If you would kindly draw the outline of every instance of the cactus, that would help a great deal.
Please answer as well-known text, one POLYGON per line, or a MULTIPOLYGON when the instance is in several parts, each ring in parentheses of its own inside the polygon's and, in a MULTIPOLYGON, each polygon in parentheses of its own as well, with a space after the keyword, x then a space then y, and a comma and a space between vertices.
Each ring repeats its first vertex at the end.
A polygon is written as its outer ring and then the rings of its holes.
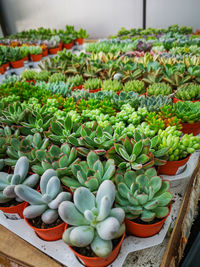
POLYGON ((72 226, 67 229, 63 234, 63 241, 71 246, 80 247, 85 247, 89 245, 95 254, 100 257, 107 257, 111 253, 112 249, 112 239, 118 238, 124 233, 125 229, 123 222, 125 214, 123 209, 119 208, 112 208, 113 204, 115 200, 115 187, 111 180, 105 180, 100 186, 95 197, 87 188, 83 187, 79 187, 75 192, 73 198, 74 203, 66 201, 60 204, 58 211, 61 219, 67 223, 72 226))
POLYGON ((57 145, 51 145, 47 151, 40 149, 35 152, 36 158, 36 159, 40 162, 35 165, 32 166, 32 170, 40 175, 41 175, 48 169, 52 169, 56 170, 58 177, 60 178, 66 175, 70 175, 72 174, 71 169, 71 165, 79 162, 80 158, 77 158, 77 152, 75 148, 70 149, 69 145, 66 143, 60 146, 59 148, 57 145))
POLYGON ((35 135, 29 135, 20 139, 15 137, 11 138, 10 144, 7 148, 6 154, 10 157, 5 159, 5 163, 10 166, 14 166, 15 165, 17 160, 22 156, 26 156, 28 158, 30 165, 34 164, 38 161, 36 155, 36 151, 40 150, 41 151, 45 152, 49 144, 49 142, 48 138, 42 139, 41 135, 38 133, 33 134, 35 135))
POLYGON ((116 174, 115 181, 117 185, 116 202, 116 206, 123 208, 126 214, 126 218, 130 219, 130 220, 138 218, 145 222, 149 222, 155 218, 160 218, 164 217, 170 212, 168 207, 172 199, 172 194, 168 191, 170 186, 169 181, 163 181, 161 177, 157 176, 156 170, 153 168, 149 168, 148 170, 140 172, 140 174, 131 170, 127 171, 124 175, 120 174, 116 174))
POLYGON ((119 168, 125 168, 129 169, 138 170, 144 168, 146 169, 155 165, 161 165, 165 164, 167 158, 166 154, 169 149, 168 146, 160 150, 156 149, 158 142, 159 137, 157 135, 151 139, 141 135, 137 129, 134 134, 134 139, 130 139, 127 137, 122 140, 122 144, 115 143, 113 147, 107 152, 106 157, 110 159, 114 159, 119 168))
POLYGON ((60 204, 64 201, 71 199, 71 194, 67 192, 63 192, 60 182, 59 177, 58 179, 56 172, 52 169, 48 169, 42 176, 40 180, 40 192, 28 187, 27 185, 17 185, 15 188, 15 192, 17 196, 30 204, 29 206, 24 209, 23 214, 27 219, 32 219, 41 216, 41 220, 46 224, 50 224, 54 222, 58 219, 58 208, 60 204))
POLYGON ((99 158, 95 152, 91 151, 88 155, 87 157, 87 161, 81 161, 80 163, 71 165, 71 169, 74 176, 75 177, 64 177, 61 179, 62 183, 69 187, 70 187, 71 191, 81 186, 85 186, 86 187, 92 192, 96 192, 99 187, 99 186, 103 181, 108 180, 112 178, 115 172, 115 169, 114 160, 111 159, 107 161, 103 162, 101 162, 99 158))
POLYGON ((27 158, 28 157, 20 157, 16 163, 14 170, 14 174, 9 174, 4 172, 0 172, 0 203, 5 203, 9 201, 14 198, 19 202, 20 202, 24 201, 16 195, 15 190, 16 186, 20 184, 21 185, 25 186, 25 184, 28 188, 33 187, 37 184, 39 180, 39 176, 37 174, 33 174, 28 177, 27 178, 27 174, 29 169, 29 162, 27 158))

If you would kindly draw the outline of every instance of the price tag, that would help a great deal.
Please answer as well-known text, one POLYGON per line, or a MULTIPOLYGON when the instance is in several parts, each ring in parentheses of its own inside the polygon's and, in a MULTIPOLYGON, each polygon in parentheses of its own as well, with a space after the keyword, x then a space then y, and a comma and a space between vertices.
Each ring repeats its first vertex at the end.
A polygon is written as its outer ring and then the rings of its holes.
POLYGON ((14 220, 18 220, 22 218, 18 215, 20 214, 14 213, 5 213, 4 211, 4 217, 5 215, 6 219, 14 220))

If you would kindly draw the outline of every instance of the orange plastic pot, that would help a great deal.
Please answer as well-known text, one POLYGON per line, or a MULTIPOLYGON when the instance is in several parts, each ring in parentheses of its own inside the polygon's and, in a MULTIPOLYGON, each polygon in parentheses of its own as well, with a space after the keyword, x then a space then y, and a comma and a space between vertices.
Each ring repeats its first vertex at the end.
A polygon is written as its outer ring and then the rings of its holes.
POLYGON ((159 222, 152 224, 147 225, 145 224, 139 224, 127 219, 125 219, 126 229, 127 233, 139 237, 150 237, 158 233, 159 233, 163 226, 165 221, 169 215, 170 214, 172 205, 170 205, 169 210, 169 212, 167 216, 165 217, 159 222))
POLYGON ((158 170, 159 174, 170 175, 176 175, 180 173, 181 173, 184 168, 185 164, 186 164, 190 157, 190 154, 187 158, 177 161, 167 161, 166 164, 163 165, 158 167, 158 170))
MULTIPOLYGON (((40 238, 46 241, 55 241, 61 239, 66 225, 66 223, 64 222, 57 226, 47 229, 43 229, 37 228, 30 224, 30 222, 24 217, 25 222, 33 229, 40 238)), ((26 203, 25 203, 25 208, 30 204, 26 203)))
POLYGON ((47 48, 42 51, 42 56, 44 57, 48 56, 48 49, 47 48))
POLYGON ((125 234, 124 232, 120 241, 116 247, 113 250, 109 256, 105 258, 97 257, 87 257, 80 254, 76 252, 73 248, 69 246, 69 247, 78 258, 83 262, 85 266, 90 267, 105 267, 109 265, 115 260, 118 255, 123 241, 125 236, 125 234))
POLYGON ((9 66, 9 63, 8 62, 2 65, 3 69, 4 67, 4 72, 8 70, 9 66))
POLYGON ((42 58, 42 54, 36 54, 38 55, 31 54, 30 56, 32 61, 35 62, 40 61, 42 58))
POLYGON ((63 47, 68 50, 72 48, 74 44, 72 41, 71 43, 65 44, 63 44, 63 47))
POLYGON ((78 38, 74 41, 79 45, 82 45, 84 41, 84 39, 82 38, 78 38))
POLYGON ((60 42, 59 47, 60 52, 63 48, 63 42, 60 42))
POLYGON ((55 47, 57 48, 52 48, 48 49, 50 55, 51 54, 57 54, 59 51, 59 47, 55 47))
POLYGON ((115 93, 119 96, 122 91, 122 90, 115 93))
POLYGON ((193 135, 198 135, 200 132, 200 122, 195 122, 197 123, 181 123, 182 127, 182 130, 181 130, 184 134, 188 134, 193 133, 193 135))
POLYGON ((26 80, 26 83, 27 81, 30 85, 31 82, 35 84, 36 84, 36 81, 34 80, 26 80))
POLYGON ((11 66, 14 68, 19 68, 24 67, 24 61, 22 58, 21 60, 10 62, 11 66))
POLYGON ((72 91, 76 90, 80 90, 83 89, 83 85, 79 85, 81 86, 74 86, 72 89, 72 91))
POLYGON ((29 60, 28 57, 28 56, 24 57, 23 60, 24 62, 29 60))
POLYGON ((4 65, 0 66, 0 74, 2 74, 3 75, 5 71, 4 70, 4 66, 2 66, 4 65))
POLYGON ((26 205, 26 202, 23 202, 15 206, 7 207, 0 207, 0 210, 4 212, 5 213, 14 214, 18 214, 22 219, 23 217, 23 211, 26 205))
MULTIPOLYGON (((183 102, 187 101, 185 100, 181 100, 174 97, 173 96, 173 100, 172 98, 173 103, 177 103, 178 101, 183 102)), ((200 100, 192 100, 194 101, 190 101, 193 102, 200 102, 200 100)))

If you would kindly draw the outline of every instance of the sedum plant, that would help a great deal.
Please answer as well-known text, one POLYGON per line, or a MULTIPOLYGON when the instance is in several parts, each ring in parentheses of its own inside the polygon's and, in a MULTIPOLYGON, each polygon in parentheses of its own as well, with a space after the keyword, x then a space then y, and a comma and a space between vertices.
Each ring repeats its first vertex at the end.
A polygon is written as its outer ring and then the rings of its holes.
POLYGON ((129 81, 124 84, 124 88, 123 88, 125 92, 131 92, 129 91, 134 92, 139 94, 143 94, 145 91, 145 86, 144 82, 137 80, 132 80, 130 81, 129 81))
POLYGON ((63 177, 62 179, 62 183, 68 187, 72 190, 73 190, 81 186, 87 187, 91 192, 96 192, 103 181, 112 179, 113 176, 115 172, 115 167, 114 160, 110 159, 107 161, 102 162, 99 158, 95 152, 91 151, 87 156, 87 161, 83 161, 76 163, 71 166, 72 174, 73 172, 73 177, 63 177))
POLYGON ((172 89, 171 86, 163 82, 159 83, 154 83, 147 88, 147 94, 151 96, 152 95, 157 96, 161 95, 163 96, 167 96, 172 93, 172 89))
POLYGON ((124 175, 120 174, 116 174, 115 181, 117 186, 116 201, 116 206, 124 209, 127 218, 131 220, 138 218, 145 222, 151 222, 155 218, 162 218, 166 216, 169 212, 169 205, 172 200, 172 195, 169 191, 170 184, 169 181, 164 181, 161 177, 157 176, 157 172, 154 168, 150 168, 144 172, 138 175, 137 172, 131 171, 126 171, 124 175))
POLYGON ((115 143, 113 147, 107 152, 106 157, 110 159, 114 159, 119 168, 124 169, 134 169, 132 170, 146 169, 155 165, 161 165, 165 164, 167 157, 166 155, 169 148, 167 147, 159 150, 156 148, 158 144, 159 138, 158 136, 153 137, 152 139, 143 137, 137 129, 134 134, 134 139, 130 139, 127 137, 120 142, 122 143, 115 143))
POLYGON ((102 83, 101 80, 102 79, 95 78, 91 78, 87 80, 84 84, 84 89, 92 90, 101 88, 102 83))
POLYGON ((32 169, 35 173, 42 174, 48 169, 54 169, 59 177, 59 178, 64 176, 66 175, 70 175, 72 174, 71 169, 71 165, 79 162, 79 158, 77 158, 77 152, 75 148, 70 149, 69 144, 65 143, 59 147, 56 145, 51 145, 48 150, 38 149, 35 153, 36 158, 38 162, 34 166, 33 164, 32 169))
POLYGON ((27 158, 25 157, 20 157, 16 163, 13 174, 9 174, 4 172, 0 172, 0 203, 4 203, 8 202, 13 199, 16 199, 16 201, 21 202, 23 201, 20 197, 16 195, 15 190, 16 186, 20 184, 25 186, 28 188, 33 187, 37 184, 39 180, 39 176, 37 174, 33 174, 29 176, 27 176, 29 168, 29 162, 27 158))
POLYGON ((28 219, 32 219, 41 216, 41 220, 46 224, 50 224, 54 222, 58 219, 58 208, 60 204, 64 201, 71 199, 71 194, 68 192, 64 192, 61 186, 60 181, 55 171, 49 168, 42 176, 40 180, 40 192, 37 191, 25 185, 19 185, 15 187, 15 192, 18 197, 29 203, 29 206, 26 207, 23 212, 24 217, 28 219))
POLYGON ((115 187, 113 183, 109 180, 102 182, 99 188, 95 197, 87 188, 83 187, 78 188, 75 192, 73 198, 73 202, 65 201, 59 205, 59 214, 62 220, 68 224, 72 226, 67 229, 63 234, 63 241, 70 246, 79 247, 86 247, 89 245, 94 253, 99 257, 105 257, 109 256, 113 248, 112 240, 120 237, 124 233, 125 229, 123 222, 125 214, 123 209, 119 208, 112 208, 115 200, 115 187))
POLYGON ((122 84, 117 80, 105 80, 104 82, 103 80, 102 86, 102 90, 105 91, 111 91, 118 92, 122 90, 122 84))
POLYGON ((199 84, 191 83, 187 83, 189 84, 185 84, 179 87, 175 94, 175 97, 181 100, 186 100, 191 101, 200 100, 200 86, 199 84))

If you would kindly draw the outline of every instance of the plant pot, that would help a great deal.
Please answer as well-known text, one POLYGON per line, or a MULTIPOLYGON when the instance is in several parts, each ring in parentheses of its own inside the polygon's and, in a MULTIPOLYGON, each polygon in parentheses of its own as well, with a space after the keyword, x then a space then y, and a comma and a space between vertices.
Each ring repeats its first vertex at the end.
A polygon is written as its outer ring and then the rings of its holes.
POLYGON ((9 66, 9 62, 6 63, 1 66, 4 68, 4 72, 8 70, 9 66))
POLYGON ((24 62, 28 62, 29 60, 28 56, 24 57, 23 60, 24 62))
POLYGON ((3 75, 5 71, 4 68, 4 66, 2 64, 0 67, 0 74, 2 74, 3 75))
POLYGON ((31 54, 30 56, 32 61, 35 62, 40 61, 42 58, 42 54, 36 54, 38 55, 31 54))
POLYGON ((99 89, 93 89, 89 90, 89 93, 95 93, 101 91, 101 88, 97 88, 99 89))
POLYGON ((190 154, 187 158, 177 161, 167 161, 166 164, 163 165, 158 167, 158 172, 159 174, 170 175, 177 175, 184 171, 185 165, 189 159, 190 158, 190 154))
POLYGON ((63 42, 60 42, 59 46, 59 50, 60 52, 63 48, 63 42))
POLYGON ((48 49, 47 48, 43 50, 42 53, 42 57, 44 57, 48 56, 48 49))
POLYGON ((105 267, 109 265, 115 260, 118 255, 123 241, 125 236, 125 233, 124 233, 121 238, 120 242, 118 244, 113 250, 109 256, 104 258, 98 257, 87 257, 80 254, 75 251, 72 247, 68 246, 79 259, 83 262, 85 266, 90 267, 95 267, 93 266, 100 267, 105 267))
POLYGON ((34 80, 26 80, 26 83, 27 81, 30 85, 31 82, 35 84, 36 84, 36 81, 34 80))
POLYGON ((79 85, 81 86, 74 86, 72 89, 72 91, 76 90, 80 90, 83 89, 83 85, 79 85))
POLYGON ((115 93, 119 96, 122 91, 122 90, 115 93))
POLYGON ((167 216, 165 217, 160 221, 156 223, 152 224, 139 224, 127 219, 125 219, 125 221, 127 233, 131 234, 138 237, 149 237, 153 236, 158 233, 159 233, 163 226, 165 221, 169 215, 170 214, 172 205, 170 205, 169 210, 169 212, 167 216))
POLYGON ((23 217, 23 211, 26 205, 26 202, 23 202, 15 206, 7 207, 0 207, 0 210, 4 212, 5 213, 14 214, 18 214, 22 219, 23 217))
POLYGON ((63 47, 68 50, 71 49, 72 49, 72 48, 74 44, 72 41, 71 43, 65 44, 63 44, 63 47))
MULTIPOLYGON (((48 229, 42 229, 34 227, 28 220, 24 217, 25 222, 33 229, 40 238, 46 241, 55 241, 61 239, 66 225, 66 223, 64 222, 59 225, 56 226, 48 229)), ((30 204, 26 203, 25 203, 25 208, 30 204)))
MULTIPOLYGON (((173 103, 177 103, 178 101, 183 102, 188 101, 186 100, 181 100, 174 97, 172 99, 173 103)), ((190 101, 193 102, 200 102, 200 100, 192 100, 194 101, 190 101)))
POLYGON ((182 130, 181 130, 184 134, 188 134, 193 133, 193 135, 198 135, 200 132, 200 122, 195 122, 197 123, 181 123, 182 127, 182 130))
POLYGON ((59 47, 55 47, 57 48, 50 48, 48 49, 49 53, 49 54, 53 55, 51 54, 57 54, 59 51, 59 47))
POLYGON ((24 67, 24 61, 22 58, 21 60, 10 62, 11 66, 14 68, 20 68, 24 67))
POLYGON ((84 41, 84 39, 82 38, 78 38, 74 41, 79 45, 82 45, 84 41))

